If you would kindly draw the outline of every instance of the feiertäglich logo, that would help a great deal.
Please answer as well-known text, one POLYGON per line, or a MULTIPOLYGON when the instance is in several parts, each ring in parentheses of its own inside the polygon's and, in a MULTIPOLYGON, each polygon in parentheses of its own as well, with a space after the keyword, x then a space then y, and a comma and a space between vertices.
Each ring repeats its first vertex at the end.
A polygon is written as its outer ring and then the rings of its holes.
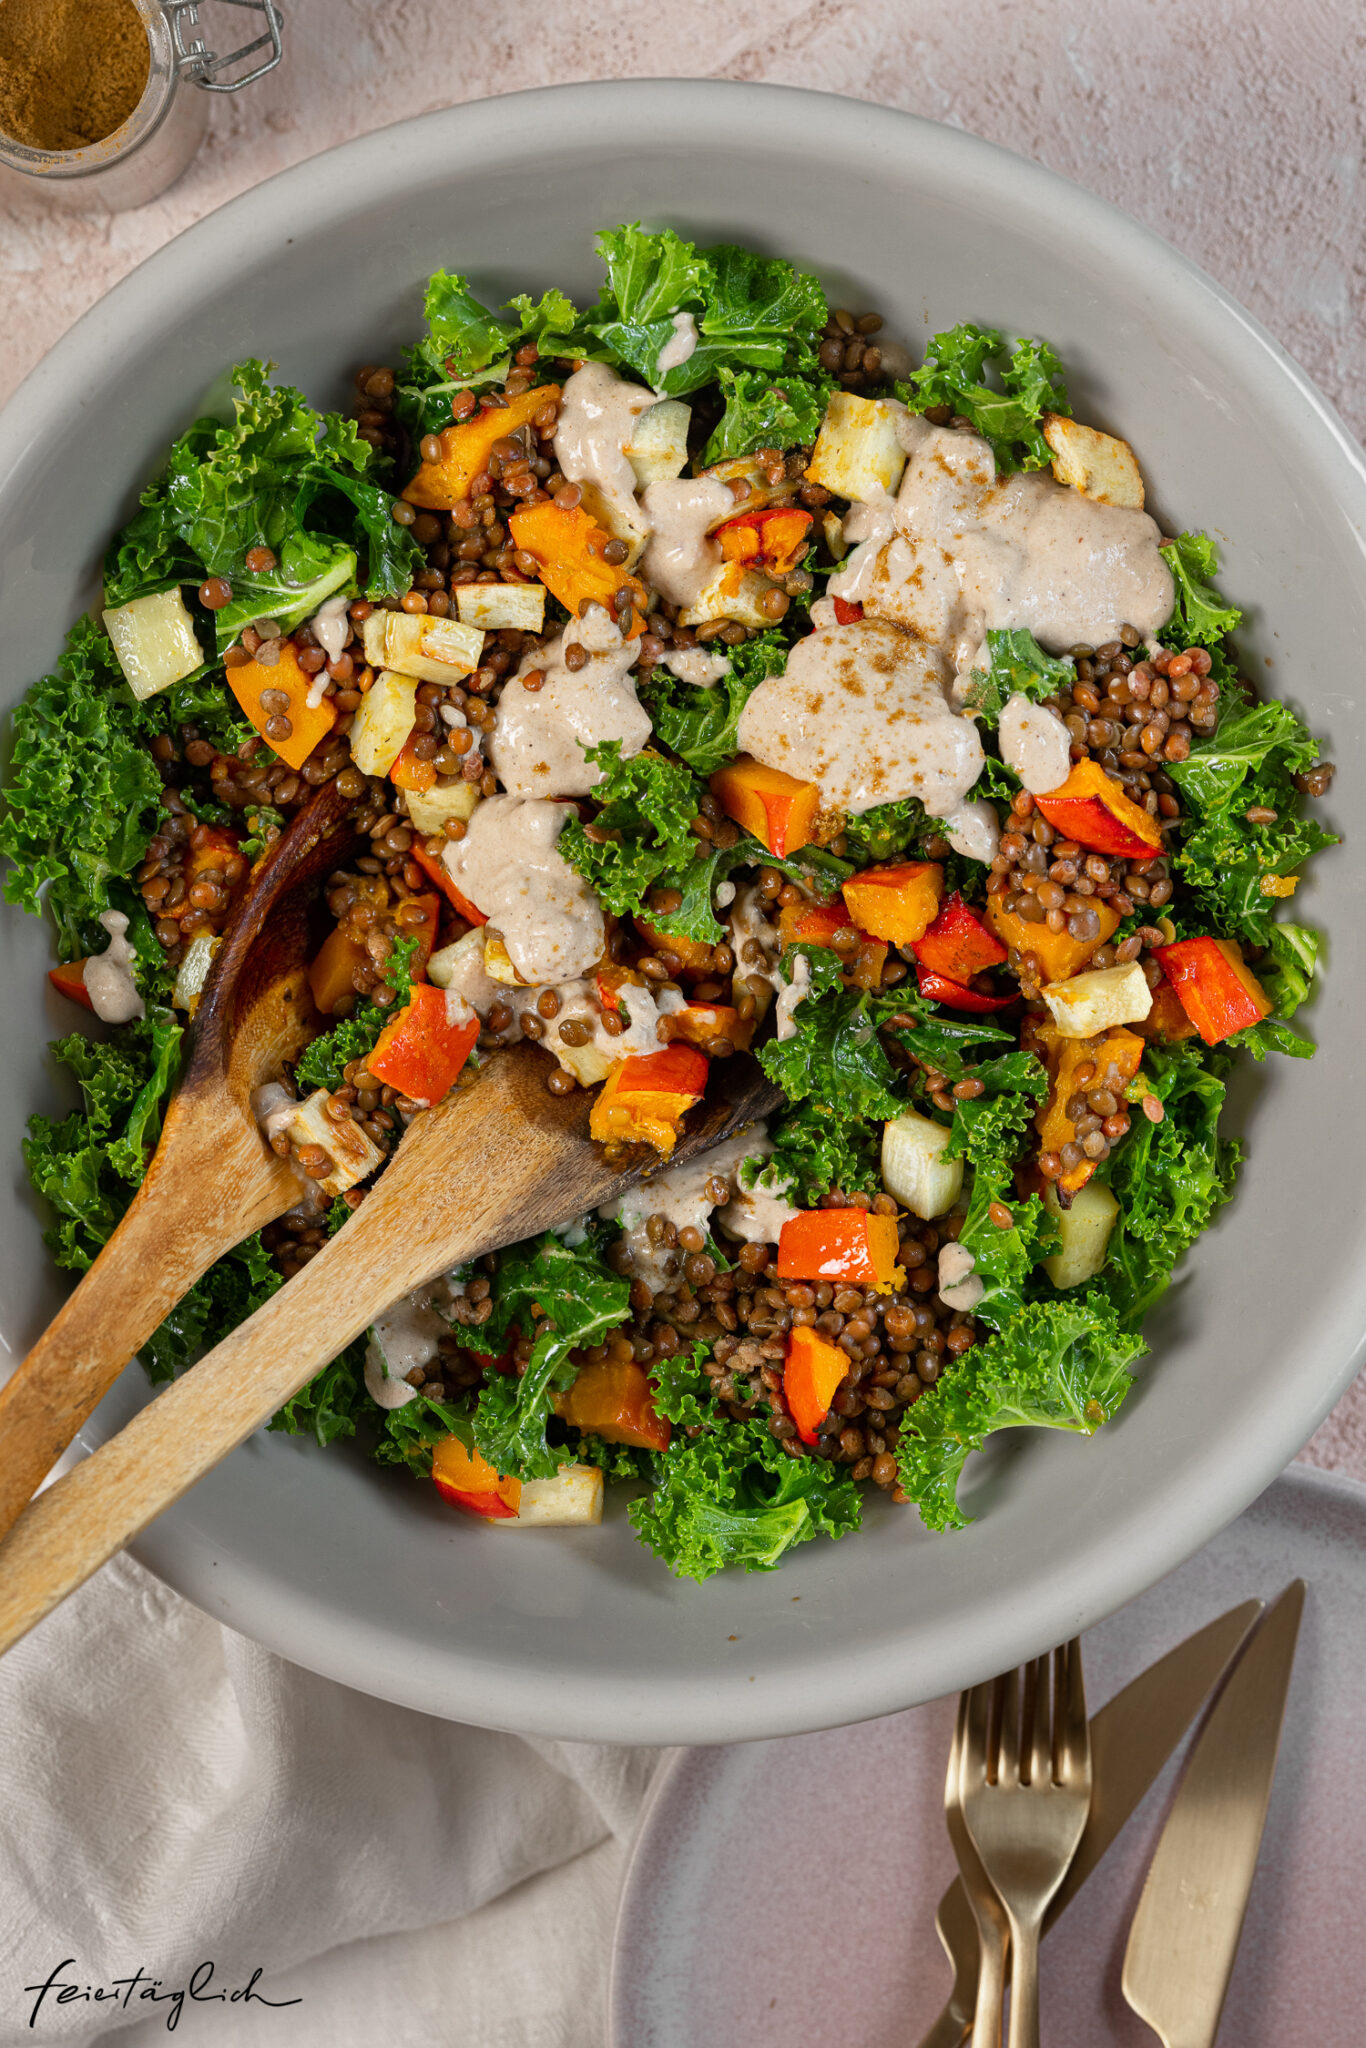
POLYGON ((44 1982, 25 1986, 25 1994, 35 1994, 28 2020, 29 2029, 37 2030, 46 2004, 61 2005, 79 2002, 116 2006, 127 2012, 133 2002, 166 2006, 166 2030, 174 2032, 187 2001, 198 2004, 262 2004, 276 2008, 301 2004, 301 1998, 271 2000, 257 1988, 263 1972, 257 1967, 246 1984, 228 1988, 213 1988, 216 1965, 210 1960, 199 1963, 185 1985, 172 1989, 140 1967, 134 1974, 102 1984, 85 1984, 66 1974, 76 1969, 76 1959, 70 1956, 57 1964, 44 1982))

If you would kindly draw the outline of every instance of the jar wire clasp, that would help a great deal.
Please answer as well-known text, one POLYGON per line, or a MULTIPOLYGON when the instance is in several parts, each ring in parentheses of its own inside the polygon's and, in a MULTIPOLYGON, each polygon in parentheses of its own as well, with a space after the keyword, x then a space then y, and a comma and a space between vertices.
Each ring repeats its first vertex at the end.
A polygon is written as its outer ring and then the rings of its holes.
POLYGON ((282 15, 276 0, 222 0, 222 4, 239 7, 264 18, 265 32, 227 54, 220 56, 206 47, 198 19, 199 0, 161 0, 172 35, 178 73, 207 92, 232 93, 266 75, 280 63, 282 55, 282 15), (223 77, 232 67, 264 51, 265 55, 251 68, 233 77, 223 77))

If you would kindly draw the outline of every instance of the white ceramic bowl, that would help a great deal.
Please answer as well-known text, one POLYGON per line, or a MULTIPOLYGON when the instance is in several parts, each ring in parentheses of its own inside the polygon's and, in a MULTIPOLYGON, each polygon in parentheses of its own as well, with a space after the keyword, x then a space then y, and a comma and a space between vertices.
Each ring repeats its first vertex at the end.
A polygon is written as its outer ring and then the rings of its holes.
MULTIPOLYGON (((1131 220, 1045 171, 955 131, 851 101, 760 87, 660 82, 576 86, 437 113, 349 144, 275 178, 196 225, 125 280, 56 346, 0 419, 0 635, 7 702, 55 658, 66 623, 93 598, 101 549, 162 451, 239 356, 265 356, 320 403, 343 403, 355 363, 382 359, 418 329, 421 282, 439 264, 468 270, 489 296, 552 283, 592 293, 594 229, 643 216, 705 239, 745 240, 815 265, 838 301, 881 308, 914 348, 933 330, 969 318, 1052 339, 1068 365, 1078 415, 1131 437, 1167 527, 1208 527, 1225 550, 1224 586, 1250 612, 1244 643, 1253 672, 1325 731, 1339 768, 1331 812, 1348 824, 1362 813, 1358 652, 1366 640, 1366 476, 1360 451, 1293 362, 1209 280, 1131 220)), ((859 1537, 804 1546, 776 1573, 679 1585, 636 1543, 617 1503, 602 1530, 526 1537, 467 1526, 421 1488, 344 1452, 265 1435, 240 1450, 142 1538, 136 1554, 198 1605, 295 1660, 364 1690, 453 1718, 564 1737, 690 1742, 785 1734, 872 1716, 936 1695, 1051 1645, 1135 1595, 1229 1521, 1282 1468, 1352 1378, 1366 1325, 1361 1166, 1366 1150, 1356 1007, 1363 862, 1351 844, 1324 857, 1295 907, 1334 933, 1313 1061, 1244 1077, 1237 1095, 1251 1156, 1237 1200, 1149 1324, 1153 1352, 1119 1421, 1091 1442, 1038 1435, 1000 1440, 968 1475, 969 1532, 932 1539, 911 1512, 874 1499, 859 1537)), ((18 1153, 25 1114, 54 1102, 44 1040, 71 1020, 46 993, 47 933, 12 911, 0 920, 7 1086, 0 1110, 5 1206, 0 1245, 4 1341, 19 1354, 58 1298, 18 1153)), ((148 1397, 140 1371, 130 1367, 87 1438, 98 1442, 148 1397)))

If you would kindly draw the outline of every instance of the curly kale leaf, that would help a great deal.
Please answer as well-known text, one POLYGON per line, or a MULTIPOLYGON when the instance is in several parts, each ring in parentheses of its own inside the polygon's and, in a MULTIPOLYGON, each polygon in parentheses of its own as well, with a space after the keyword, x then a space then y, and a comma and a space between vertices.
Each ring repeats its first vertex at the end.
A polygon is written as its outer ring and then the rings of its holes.
POLYGON ((1035 1055, 1021 1051, 963 1066, 965 1074, 981 1084, 982 1093, 956 1103, 946 1158, 963 1157, 975 1171, 1004 1182, 1024 1146, 1025 1134, 1048 1087, 1045 1069, 1035 1055))
POLYGON ((474 1439, 479 1450, 500 1473, 526 1478, 553 1477, 563 1459, 546 1441, 554 1394, 571 1384, 575 1369, 569 1353, 597 1341, 627 1318, 631 1284, 607 1268, 602 1257, 597 1232, 573 1248, 551 1233, 500 1252, 492 1286, 493 1314, 485 1324, 465 1332, 464 1341, 471 1348, 497 1357, 517 1331, 538 1333, 525 1374, 497 1374, 481 1389, 474 1417, 474 1439))
POLYGON ((430 276, 423 301, 427 328, 420 342, 404 351, 404 368, 395 388, 395 413, 414 441, 451 425, 451 401, 457 393, 473 388, 503 384, 510 370, 514 351, 530 341, 544 358, 604 358, 610 353, 579 327, 577 309, 561 291, 550 289, 535 303, 525 293, 508 302, 501 318, 474 296, 464 276, 442 270, 430 276))
POLYGON ((991 629, 987 635, 989 662, 987 670, 974 670, 964 701, 966 709, 989 726, 995 726, 1007 701, 1016 693, 1032 701, 1042 700, 1070 687, 1076 677, 1072 660, 1049 657, 1028 630, 1002 631, 991 629))
POLYGON ((703 251, 669 230, 653 232, 631 223, 598 235, 597 246, 609 273, 597 304, 584 316, 584 327, 659 393, 677 397, 717 381, 722 370, 815 368, 814 343, 826 322, 826 299, 817 279, 786 262, 727 244, 703 251), (698 339, 686 359, 660 374, 659 358, 676 336, 675 314, 691 312, 698 339))
POLYGON ((404 592, 425 560, 416 541, 391 518, 392 495, 375 481, 376 452, 359 437, 354 423, 316 412, 293 386, 271 386, 267 366, 251 359, 235 367, 234 421, 201 418, 172 446, 165 471, 143 494, 140 512, 113 544, 105 563, 106 601, 117 606, 152 591, 223 576, 233 588, 230 602, 211 616, 216 645, 222 652, 254 618, 270 616, 287 630, 309 616, 328 595, 357 586, 359 554, 366 558, 366 595, 376 597, 404 592), (272 550, 276 566, 264 571, 247 570, 245 555, 260 544, 272 550))
POLYGON ((1275 912, 1290 880, 1314 853, 1338 841, 1314 819, 1303 815, 1303 798, 1292 779, 1317 759, 1318 744, 1286 704, 1250 705, 1230 693, 1213 734, 1193 749, 1187 762, 1172 764, 1173 778, 1192 807, 1192 825, 1175 858, 1178 874, 1194 893, 1194 902, 1215 927, 1261 945, 1269 944, 1275 912), (1274 813, 1270 822, 1253 822, 1248 811, 1274 813))
POLYGON ((648 891, 658 885, 673 885, 685 890, 686 908, 675 914, 668 928, 714 944, 723 936, 712 910, 709 890, 687 892, 694 865, 706 852, 690 829, 704 790, 690 769, 649 750, 623 761, 620 741, 607 741, 584 750, 603 778, 592 794, 601 806, 593 822, 595 830, 611 834, 606 840, 590 839, 579 819, 568 819, 557 842, 559 852, 597 893, 610 913, 626 917, 639 911, 648 891))
POLYGON ((702 461, 706 466, 765 447, 784 449, 815 442, 834 383, 826 377, 786 371, 776 374, 754 369, 735 370, 722 366, 716 377, 726 407, 703 450, 702 461))
POLYGON ((845 1113, 842 1104, 832 1105, 810 1096, 770 1121, 769 1132, 774 1148, 770 1158, 743 1162, 739 1172, 743 1185, 784 1193, 796 1206, 812 1208, 832 1189, 873 1194, 881 1191, 880 1160, 881 1126, 857 1114, 845 1113))
MULTIPOLYGON (((321 1446, 355 1434, 358 1420, 372 1414, 374 1405, 365 1389, 363 1375, 364 1339, 353 1342, 318 1374, 273 1417, 268 1427, 277 1432, 312 1435, 321 1446)), ((406 1409, 393 1411, 393 1417, 406 1413, 406 1409)), ((425 1405, 420 1398, 408 1406, 425 1405)), ((383 1446, 375 1454, 384 1458, 383 1446)))
POLYGON ((1151 1045, 1145 1053, 1141 1088, 1163 1103, 1164 1119, 1156 1124, 1140 1117, 1100 1171, 1121 1207, 1108 1244, 1106 1266, 1094 1284, 1113 1304, 1123 1328, 1136 1330, 1169 1283, 1174 1266, 1231 1195, 1242 1148, 1234 1141, 1221 1139, 1218 1127, 1226 1089, 1218 1069, 1227 1064, 1226 1056, 1186 1042, 1172 1046, 1151 1045))
POLYGON ((60 957, 79 958, 108 943, 97 919, 111 905, 110 882, 128 874, 142 858, 158 819, 163 786, 147 742, 161 727, 155 707, 140 705, 128 689, 106 636, 90 619, 81 619, 71 631, 56 672, 34 684, 13 713, 14 745, 0 826, 0 851, 14 864, 5 881, 5 899, 36 913, 43 888, 58 927, 60 957))
POLYGON ((1185 533, 1161 548, 1175 581, 1175 610, 1160 635, 1166 645, 1180 648, 1200 646, 1210 650, 1237 628, 1243 614, 1237 608, 1227 603, 1212 585, 1219 568, 1216 548, 1205 533, 1185 533))
POLYGON ((652 1494, 631 1504, 627 1514, 640 1539, 678 1576, 703 1581, 730 1564, 748 1571, 773 1569, 794 1545, 822 1534, 836 1538, 860 1526, 860 1493, 846 1471, 818 1459, 789 1457, 758 1418, 737 1424, 717 1414, 702 1367, 705 1346, 658 1365, 656 1405, 675 1427, 668 1451, 657 1461, 652 1494))
POLYGON ((1130 1389, 1129 1365, 1144 1349, 1140 1339, 1122 1330, 1107 1302, 1089 1295, 1085 1300, 1062 1299, 1025 1305, 993 1336, 973 1347, 907 1412, 900 1435, 898 1461, 901 1484, 930 1529, 962 1528, 967 1523, 956 1496, 967 1456, 998 1429, 1043 1426, 1091 1434, 1114 1415, 1130 1389))
MULTIPOLYGON (((791 1036, 773 1039, 761 1047, 757 1056, 768 1077, 782 1088, 790 1104, 813 1100, 818 1112, 843 1121, 853 1117, 885 1119, 897 1116, 905 1105, 904 1085, 890 1059, 878 1029, 891 1008, 890 999, 840 985, 841 964, 836 956, 818 947, 804 952, 810 975, 810 992, 793 1008, 791 1036)), ((786 979, 792 980, 792 955, 781 966, 786 979)))
POLYGON ((739 751, 737 727, 743 709, 761 680, 784 671, 788 653, 787 639, 775 628, 730 651, 730 671, 715 684, 703 687, 684 682, 657 668, 648 682, 642 682, 639 693, 661 744, 680 757, 699 777, 706 777, 733 760, 739 751))
POLYGON ((896 387, 896 395, 918 414, 943 407, 966 419, 992 444, 998 475, 1047 467, 1053 458, 1040 426, 1045 413, 1071 414, 1061 363, 1047 342, 1020 338, 1010 352, 1000 332, 967 323, 932 337, 923 366, 896 387))

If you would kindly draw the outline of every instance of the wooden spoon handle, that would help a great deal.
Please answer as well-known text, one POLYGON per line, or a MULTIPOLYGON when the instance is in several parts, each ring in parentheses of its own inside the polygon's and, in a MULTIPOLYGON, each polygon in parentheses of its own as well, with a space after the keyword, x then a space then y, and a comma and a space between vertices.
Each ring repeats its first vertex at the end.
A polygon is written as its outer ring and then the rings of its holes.
POLYGON ((167 1147, 96 1260, 0 1392, 0 1538, 8 1530, 130 1359, 187 1291, 230 1246, 279 1215, 298 1199, 298 1183, 287 1163, 272 1158, 244 1119, 241 1135, 220 1134, 217 1146, 167 1147), (203 1201, 204 1176, 211 1176, 213 1201, 203 1201), (184 1183, 187 1173, 197 1181, 198 1201, 184 1183))
MULTIPOLYGON (((460 1262, 544 1230, 612 1198, 643 1176, 640 1164, 623 1172, 608 1168, 587 1134, 589 1103, 584 1093, 561 1099, 546 1093, 544 1054, 529 1045, 504 1050, 476 1086, 452 1095, 413 1122, 391 1164, 343 1230, 274 1297, 136 1415, 120 1433, 29 1504, 0 1544, 0 1654, 271 1416, 396 1299, 460 1262)), ((675 1157, 686 1159, 771 1109, 774 1094, 760 1075, 746 1093, 704 1104, 693 1114, 675 1157)))

